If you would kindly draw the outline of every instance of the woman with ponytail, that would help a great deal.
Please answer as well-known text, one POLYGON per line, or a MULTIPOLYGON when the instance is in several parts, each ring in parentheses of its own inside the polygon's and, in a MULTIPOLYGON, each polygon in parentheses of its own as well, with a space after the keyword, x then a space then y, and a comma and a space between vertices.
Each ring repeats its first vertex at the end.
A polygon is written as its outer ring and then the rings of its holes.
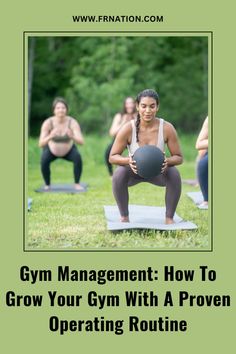
POLYGON ((113 120, 109 133, 112 138, 112 142, 108 145, 105 151, 105 160, 109 174, 111 177, 113 174, 113 170, 112 165, 109 161, 109 156, 116 136, 119 130, 123 125, 136 117, 136 111, 135 100, 131 97, 126 97, 124 101, 123 107, 122 111, 118 113, 114 116, 113 120))
POLYGON ((133 186, 141 182, 148 182, 152 184, 166 188, 165 200, 166 206, 166 224, 170 224, 174 222, 173 218, 181 193, 181 181, 179 172, 175 166, 180 165, 183 161, 182 155, 176 131, 172 124, 161 118, 156 117, 159 107, 159 95, 153 90, 147 89, 138 94, 136 101, 136 105, 138 113, 136 119, 125 124, 119 131, 117 135, 111 151, 109 161, 113 164, 120 165, 115 171, 113 177, 113 193, 117 203, 120 213, 122 222, 129 222, 128 200, 129 198, 128 191, 128 187, 133 186), (135 162, 132 157, 134 153, 140 146, 149 145, 155 145, 165 153, 165 143, 170 153, 170 157, 165 158, 161 174, 151 178, 143 178, 138 175, 135 162), (122 154, 126 147, 129 149, 129 157, 123 157, 122 154))

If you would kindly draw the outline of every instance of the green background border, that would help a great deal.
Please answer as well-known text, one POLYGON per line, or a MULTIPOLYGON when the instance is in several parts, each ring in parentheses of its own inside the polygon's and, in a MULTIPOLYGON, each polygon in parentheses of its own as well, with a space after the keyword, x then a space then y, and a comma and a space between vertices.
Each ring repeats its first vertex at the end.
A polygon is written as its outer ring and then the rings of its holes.
POLYGON ((71 351, 109 353, 154 351, 161 350, 166 352, 187 353, 211 352, 220 353, 234 347, 235 317, 235 307, 234 298, 230 308, 166 308, 108 309, 98 314, 112 318, 125 317, 135 314, 145 318, 151 318, 163 315, 178 319, 186 319, 190 326, 186 333, 126 333, 122 336, 115 336, 111 333, 80 334, 76 333, 61 337, 57 334, 48 331, 48 317, 54 314, 64 318, 93 317, 99 312, 93 308, 70 309, 36 308, 5 308, 5 291, 12 290, 19 294, 41 293, 46 294, 48 290, 56 290, 62 293, 85 293, 92 288, 102 293, 113 293, 122 294, 126 290, 133 289, 158 291, 161 295, 166 290, 172 290, 174 295, 184 289, 194 294, 233 294, 235 290, 234 269, 235 271, 234 200, 235 169, 233 156, 236 125, 232 109, 235 99, 235 87, 233 76, 235 65, 234 10, 232 2, 216 3, 212 1, 204 1, 192 2, 184 0, 176 2, 170 1, 130 3, 122 0, 117 3, 102 1, 98 3, 88 1, 84 3, 76 1, 62 3, 43 1, 39 3, 24 1, 14 4, 5 2, 2 14, 1 29, 1 80, 3 92, 2 113, 2 143, 1 203, 2 201, 0 276, 1 281, 0 296, 0 314, 1 348, 4 352, 15 353, 38 353, 52 351, 59 353, 71 351), (214 248, 213 252, 195 253, 188 252, 142 253, 44 253, 22 252, 22 216, 23 194, 22 158, 23 150, 22 142, 23 130, 22 120, 23 102, 23 58, 22 37, 23 31, 112 30, 125 30, 133 31, 137 30, 170 31, 212 31, 214 35, 213 62, 213 79, 214 105, 211 114, 213 121, 214 149, 214 181, 213 192, 214 248), (200 283, 198 276, 194 283, 169 283, 147 284, 123 283, 111 284, 101 287, 91 284, 75 284, 39 283, 32 285, 19 281, 19 267, 26 264, 35 269, 56 269, 57 265, 69 265, 73 268, 115 269, 122 268, 132 269, 152 267, 161 270, 164 265, 173 265, 179 269, 198 269, 199 265, 205 265, 217 271, 217 282, 200 283), (135 14, 158 14, 164 16, 164 23, 132 24, 74 24, 71 20, 71 14, 135 14))

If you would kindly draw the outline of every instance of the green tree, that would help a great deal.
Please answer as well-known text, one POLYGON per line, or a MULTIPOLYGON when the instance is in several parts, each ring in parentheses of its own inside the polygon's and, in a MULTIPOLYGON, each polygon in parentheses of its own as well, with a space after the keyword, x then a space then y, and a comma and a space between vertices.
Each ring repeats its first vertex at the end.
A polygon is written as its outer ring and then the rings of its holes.
MULTIPOLYGON (((34 55, 30 71, 34 72, 34 80, 32 80, 32 93, 29 92, 29 102, 31 102, 30 119, 32 134, 38 134, 39 128, 43 120, 51 114, 51 104, 55 96, 65 96, 68 100, 71 115, 75 116, 81 124, 85 132, 106 132, 114 114, 121 109, 123 101, 126 96, 136 96, 138 92, 146 88, 153 88, 157 90, 160 96, 160 108, 159 115, 175 124, 178 130, 187 131, 197 131, 208 112, 208 37, 153 36, 141 37, 100 36, 88 37, 37 37, 34 55)), ((32 54, 32 45, 29 50, 32 54)))
POLYGON ((135 93, 134 84, 134 78, 138 68, 137 64, 129 62, 129 51, 127 38, 123 37, 105 37, 103 38, 97 38, 97 43, 93 43, 95 47, 90 47, 86 54, 81 58, 79 58, 78 64, 73 67, 70 83, 70 87, 66 90, 66 95, 70 104, 72 113, 77 116, 83 127, 86 131, 103 131, 108 128, 111 118, 116 112, 120 110, 125 96, 129 96, 135 93))

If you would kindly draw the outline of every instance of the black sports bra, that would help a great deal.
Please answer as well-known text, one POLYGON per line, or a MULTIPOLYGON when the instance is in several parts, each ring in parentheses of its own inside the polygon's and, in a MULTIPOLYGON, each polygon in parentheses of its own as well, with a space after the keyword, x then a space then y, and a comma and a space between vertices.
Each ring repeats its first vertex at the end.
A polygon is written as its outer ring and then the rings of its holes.
MULTIPOLYGON (((64 135, 59 136, 61 135, 59 135, 52 138, 51 140, 56 143, 62 143, 60 142, 66 143, 71 141, 71 138, 66 134, 64 135)), ((53 123, 52 118, 50 119, 51 125, 51 131, 53 128, 53 123)), ((70 128, 71 122, 71 118, 69 118, 68 127, 69 128, 70 128)))

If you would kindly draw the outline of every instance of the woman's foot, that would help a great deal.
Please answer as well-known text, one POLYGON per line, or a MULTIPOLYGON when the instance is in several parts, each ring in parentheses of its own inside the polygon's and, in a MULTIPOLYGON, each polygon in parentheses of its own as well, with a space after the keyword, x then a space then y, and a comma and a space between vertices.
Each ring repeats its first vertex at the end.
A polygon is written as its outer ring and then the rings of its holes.
POLYGON ((203 201, 202 203, 197 206, 201 209, 208 209, 208 201, 203 201))
POLYGON ((173 224, 174 222, 173 218, 170 218, 166 217, 165 224, 173 224))
POLYGON ((123 217, 121 217, 120 221, 123 222, 129 222, 129 217, 127 216, 123 217))
POLYGON ((78 183, 75 184, 75 189, 78 190, 82 191, 83 189, 84 191, 84 187, 82 186, 78 183))
POLYGON ((46 191, 50 189, 50 185, 45 185, 44 187, 44 191, 45 189, 46 191))

